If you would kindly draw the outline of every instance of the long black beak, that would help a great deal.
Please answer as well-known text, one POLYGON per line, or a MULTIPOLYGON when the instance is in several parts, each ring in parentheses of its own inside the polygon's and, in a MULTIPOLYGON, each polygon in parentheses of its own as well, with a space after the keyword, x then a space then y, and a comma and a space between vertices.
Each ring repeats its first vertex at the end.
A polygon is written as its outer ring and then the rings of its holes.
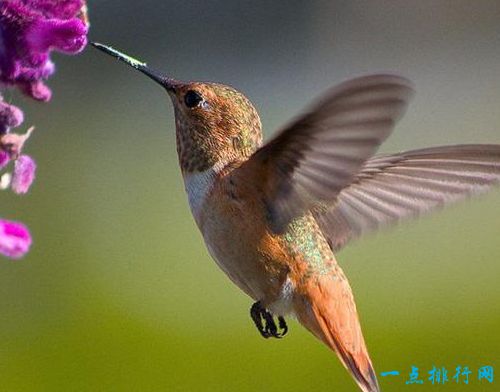
POLYGON ((168 77, 164 76, 160 73, 149 68, 146 63, 142 62, 112 48, 103 44, 95 42, 90 42, 94 47, 113 57, 117 58, 119 60, 124 62, 139 71, 143 73, 153 80, 161 85, 168 90, 174 90, 176 85, 180 84, 180 82, 168 77))

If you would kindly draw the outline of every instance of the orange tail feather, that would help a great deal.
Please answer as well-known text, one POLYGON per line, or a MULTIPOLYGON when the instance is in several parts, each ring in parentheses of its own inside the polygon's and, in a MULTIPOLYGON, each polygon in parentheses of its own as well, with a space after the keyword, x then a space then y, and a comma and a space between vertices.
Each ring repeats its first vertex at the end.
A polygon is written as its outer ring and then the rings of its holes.
POLYGON ((300 322, 312 333, 329 347, 336 352, 340 360, 351 374, 363 392, 380 392, 375 372, 368 353, 361 330, 351 289, 347 280, 339 268, 333 276, 322 276, 310 279, 299 288, 295 303, 295 312, 300 322))

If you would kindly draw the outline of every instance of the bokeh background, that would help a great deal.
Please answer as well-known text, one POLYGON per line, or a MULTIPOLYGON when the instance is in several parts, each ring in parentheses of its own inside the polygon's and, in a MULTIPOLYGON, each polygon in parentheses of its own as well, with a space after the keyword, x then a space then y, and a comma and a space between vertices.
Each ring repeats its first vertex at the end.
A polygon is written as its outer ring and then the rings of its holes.
MULTIPOLYGON (((38 127, 26 151, 38 160, 38 178, 31 192, 23 198, 1 193, 2 216, 24 221, 31 227, 35 240, 31 253, 21 261, 3 260, 0 265, 0 391, 356 391, 355 385, 334 355, 291 320, 289 336, 280 341, 266 341, 259 336, 247 314, 251 303, 219 270, 207 254, 189 211, 177 165, 172 108, 164 92, 149 80, 90 47, 78 57, 54 56, 59 70, 50 83, 55 93, 51 104, 35 104, 13 93, 12 100, 26 110, 27 123, 38 127)), ((374 71, 394 71, 414 80, 418 93, 404 119, 382 150, 395 151, 449 143, 500 143, 500 1, 480 1, 255 1, 116 0, 89 2, 92 39, 114 45, 176 78, 218 81, 232 85, 245 92, 259 109, 268 136, 326 88, 347 78, 374 71)), ((500 374, 500 237, 500 190, 435 215, 353 243, 337 257, 353 285, 366 339, 377 371, 400 370, 401 377, 379 378, 383 391, 434 390, 498 391, 500 379, 491 384, 477 381, 477 368, 491 364, 500 374), (450 382, 443 386, 431 386, 427 372, 434 366, 448 368, 450 382), (455 366, 468 366, 472 372, 469 385, 455 385, 453 378, 455 366), (411 365, 418 366, 425 384, 417 387, 405 385, 411 365)))

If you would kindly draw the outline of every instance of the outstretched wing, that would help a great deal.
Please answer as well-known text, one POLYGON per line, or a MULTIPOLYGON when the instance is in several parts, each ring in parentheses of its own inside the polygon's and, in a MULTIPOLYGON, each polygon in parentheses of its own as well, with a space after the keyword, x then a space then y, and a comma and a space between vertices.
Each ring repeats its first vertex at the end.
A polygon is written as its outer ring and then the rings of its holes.
POLYGON ((339 193, 335 204, 328 210, 314 213, 316 218, 332 249, 338 250, 351 240, 365 233, 438 208, 450 203, 484 192, 500 182, 500 145, 459 145, 430 148, 377 157, 368 160, 354 182, 339 193))
POLYGON ((274 232, 279 233, 283 232, 291 220, 303 214, 321 202, 333 202, 341 190, 350 184, 356 177, 366 160, 374 154, 378 147, 390 134, 397 120, 402 116, 413 93, 412 83, 405 79, 392 75, 372 75, 348 81, 332 89, 305 114, 283 130, 273 139, 259 150, 244 164, 245 172, 258 176, 259 182, 263 186, 264 199, 267 209, 269 225, 274 232))
POLYGON ((373 155, 379 146, 390 134, 396 121, 401 117, 413 92, 412 85, 408 80, 394 75, 372 75, 351 80, 332 89, 305 114, 283 130, 273 139, 256 152, 243 166, 257 176, 263 188, 270 228, 276 233, 283 232, 291 220, 303 214, 320 202, 330 202, 336 199, 339 192, 353 181, 367 159, 373 155))

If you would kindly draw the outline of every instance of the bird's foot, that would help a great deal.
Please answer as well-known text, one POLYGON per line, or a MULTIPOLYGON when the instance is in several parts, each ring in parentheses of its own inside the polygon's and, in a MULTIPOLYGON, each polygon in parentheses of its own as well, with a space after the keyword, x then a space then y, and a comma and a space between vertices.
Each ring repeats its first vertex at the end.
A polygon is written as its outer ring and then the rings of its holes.
POLYGON ((273 314, 261 305, 260 300, 252 305, 250 312, 251 317, 261 335, 266 339, 272 337, 277 338, 281 338, 285 336, 288 332, 288 328, 285 319, 281 316, 278 317, 278 326, 274 320, 273 314))

